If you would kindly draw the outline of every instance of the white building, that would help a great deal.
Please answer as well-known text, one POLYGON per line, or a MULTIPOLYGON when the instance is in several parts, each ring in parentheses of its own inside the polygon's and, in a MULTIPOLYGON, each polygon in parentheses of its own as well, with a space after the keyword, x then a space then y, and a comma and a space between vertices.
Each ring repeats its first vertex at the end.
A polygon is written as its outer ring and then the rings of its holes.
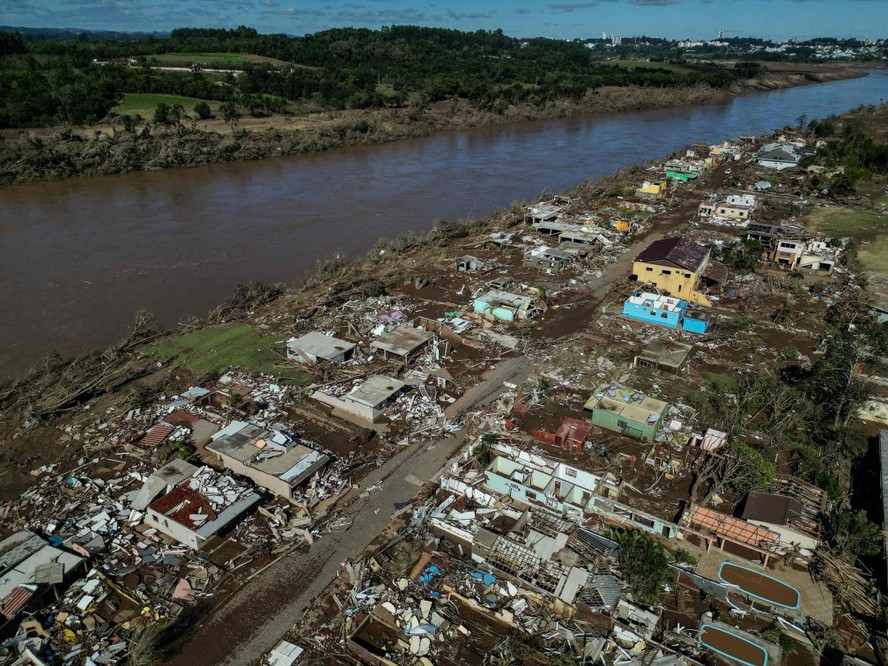
POLYGON ((351 359, 358 345, 353 343, 338 339, 332 336, 316 332, 310 332, 298 338, 292 338, 287 341, 287 359, 303 363, 314 364, 320 360, 324 360, 333 363, 341 363, 351 359))
POLYGON ((178 542, 195 549, 200 549, 214 536, 233 524, 261 500, 261 496, 248 485, 204 466, 168 493, 151 503, 148 507, 144 522, 178 542))

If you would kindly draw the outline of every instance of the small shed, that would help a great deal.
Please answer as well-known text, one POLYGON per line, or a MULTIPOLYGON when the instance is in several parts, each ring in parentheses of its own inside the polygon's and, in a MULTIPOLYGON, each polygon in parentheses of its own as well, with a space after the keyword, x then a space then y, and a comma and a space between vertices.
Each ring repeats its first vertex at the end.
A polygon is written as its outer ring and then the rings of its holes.
POLYGON ((465 255, 456 259, 455 263, 455 267, 458 272, 470 272, 482 269, 484 265, 483 261, 475 256, 465 255))
POLYGON ((287 359, 312 365, 321 360, 337 363, 341 363, 351 359, 358 344, 338 339, 332 336, 316 332, 310 332, 298 338, 292 338, 287 341, 287 359))
POLYGON ((708 315, 700 310, 694 309, 688 309, 682 321, 682 329, 689 332, 700 334, 704 334, 707 332, 709 321, 708 315))
POLYGON ((581 451, 591 431, 591 424, 583 420, 572 418, 566 418, 555 434, 555 441, 564 448, 581 451))

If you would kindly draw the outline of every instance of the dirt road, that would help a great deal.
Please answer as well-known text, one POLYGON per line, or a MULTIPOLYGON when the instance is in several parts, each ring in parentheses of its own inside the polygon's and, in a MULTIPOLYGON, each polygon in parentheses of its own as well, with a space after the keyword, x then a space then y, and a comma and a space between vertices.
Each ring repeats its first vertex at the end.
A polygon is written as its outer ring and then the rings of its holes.
POLYGON ((634 258, 652 242, 662 239, 672 234, 675 229, 694 217, 705 193, 720 188, 725 178, 725 164, 713 170, 707 183, 693 191, 679 190, 680 201, 672 203, 675 207, 664 214, 657 217, 655 223, 645 235, 636 241, 612 264, 608 265, 602 277, 591 282, 582 298, 560 308, 552 310, 543 321, 544 325, 540 330, 538 337, 548 339, 557 339, 577 334, 587 326, 591 318, 595 316, 608 297, 613 286, 631 275, 634 258))
MULTIPOLYGON (((464 435, 460 433, 433 443, 411 446, 376 469, 362 481, 361 488, 380 486, 354 502, 344 514, 355 519, 346 531, 323 536, 305 553, 297 553, 284 557, 241 589, 206 621, 197 627, 181 651, 168 663, 174 666, 192 666, 196 664, 223 664, 231 666, 245 666, 255 663, 263 653, 272 648, 290 629, 296 617, 312 603, 335 578, 343 561, 356 558, 386 527, 397 512, 408 505, 422 486, 436 475, 448 460, 464 443, 464 435)), ((521 383, 529 373, 525 358, 506 359, 490 372, 480 385, 452 406, 454 412, 483 404, 498 396, 504 382, 521 383)))

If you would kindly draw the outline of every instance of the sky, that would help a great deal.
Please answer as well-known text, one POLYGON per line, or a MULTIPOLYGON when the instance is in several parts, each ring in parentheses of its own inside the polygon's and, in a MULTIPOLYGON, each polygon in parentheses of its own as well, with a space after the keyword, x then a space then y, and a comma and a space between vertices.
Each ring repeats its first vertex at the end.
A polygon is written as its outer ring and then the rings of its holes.
POLYGON ((244 24, 263 32, 300 35, 335 27, 351 26, 377 28, 384 25, 403 24, 454 28, 462 30, 501 29, 507 34, 520 37, 544 36, 557 38, 598 37, 604 32, 621 36, 646 35, 680 39, 713 39, 721 28, 727 36, 751 36, 780 40, 793 37, 803 39, 818 36, 888 38, 888 0, 589 0, 387 0, 0 0, 0 24, 34 27, 58 27, 97 30, 164 31, 177 27, 234 27, 244 24))

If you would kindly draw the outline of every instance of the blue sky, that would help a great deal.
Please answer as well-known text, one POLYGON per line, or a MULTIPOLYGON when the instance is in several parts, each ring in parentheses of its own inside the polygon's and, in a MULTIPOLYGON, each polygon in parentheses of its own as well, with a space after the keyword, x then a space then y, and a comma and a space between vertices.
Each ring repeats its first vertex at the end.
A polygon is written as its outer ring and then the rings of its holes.
POLYGON ((264 32, 282 32, 299 35, 332 27, 355 26, 376 28, 383 25, 406 24, 447 27, 466 30, 502 28, 508 35, 568 38, 598 36, 603 32, 621 35, 652 35, 676 38, 712 38, 722 27, 727 33, 773 38, 829 36, 888 37, 888 0, 467 0, 433 0, 429 2, 398 0, 0 0, 0 23, 10 25, 143 31, 166 30, 176 27, 234 27, 243 23, 264 32))

